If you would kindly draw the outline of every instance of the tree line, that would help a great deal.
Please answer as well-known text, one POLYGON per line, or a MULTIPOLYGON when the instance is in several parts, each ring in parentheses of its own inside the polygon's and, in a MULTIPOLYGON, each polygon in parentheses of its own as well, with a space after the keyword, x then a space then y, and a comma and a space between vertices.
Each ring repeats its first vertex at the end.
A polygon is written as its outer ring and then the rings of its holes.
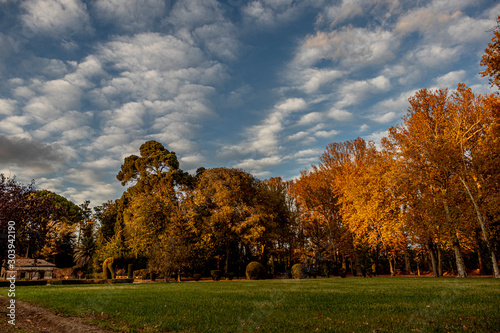
MULTIPOLYGON (((32 258, 42 257, 53 261, 60 267, 76 266, 90 275, 101 273, 103 263, 113 262, 117 268, 130 264, 156 275, 206 274, 213 269, 222 270, 226 276, 243 276, 246 265, 252 261, 262 262, 270 276, 289 272, 294 263, 302 262, 309 275, 367 275, 407 273, 430 271, 436 278, 450 272, 464 278, 472 268, 500 278, 497 256, 500 246, 500 102, 498 94, 476 94, 464 84, 459 84, 454 91, 421 89, 409 99, 409 107, 400 125, 391 127, 379 146, 360 138, 328 145, 316 164, 303 171, 297 179, 286 181, 278 177, 261 181, 243 170, 231 168, 200 168, 192 175, 180 169, 177 156, 157 141, 146 141, 140 148, 140 154, 126 157, 116 178, 127 188, 119 200, 109 201, 91 210, 88 201, 79 206, 54 193, 35 190, 34 184, 24 185, 2 175, 0 179, 0 227, 5 229, 9 220, 16 221, 16 249, 18 254, 32 258)), ((486 68, 481 74, 489 77, 492 86, 500 87, 500 34, 498 26, 481 62, 486 68)), ((5 259, 6 241, 0 237, 0 253, 5 259)))

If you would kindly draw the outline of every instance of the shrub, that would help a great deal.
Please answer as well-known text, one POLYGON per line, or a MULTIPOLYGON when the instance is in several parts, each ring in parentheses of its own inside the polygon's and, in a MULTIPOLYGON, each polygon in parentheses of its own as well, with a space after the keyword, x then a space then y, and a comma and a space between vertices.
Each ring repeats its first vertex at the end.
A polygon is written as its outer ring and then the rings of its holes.
POLYGON ((221 279, 222 275, 222 271, 220 270, 211 270, 210 273, 212 277, 213 280, 215 281, 219 281, 221 279))
POLYGON ((115 273, 113 268, 114 258, 110 257, 111 258, 107 258, 103 263, 103 279, 110 279, 108 278, 114 279, 115 277, 115 273))
POLYGON ((347 276, 347 272, 345 268, 341 268, 339 271, 339 273, 341 277, 341 278, 345 278, 347 276))
POLYGON ((261 263, 257 262, 251 262, 247 265, 246 272, 246 278, 249 280, 255 280, 264 279, 266 274, 264 266, 261 263))
POLYGON ((200 274, 195 274, 194 273, 193 278, 195 281, 199 281, 201 279, 202 275, 200 274))
POLYGON ((292 277, 295 279, 303 279, 307 277, 305 267, 300 263, 293 265, 291 271, 292 277))
MULTIPOLYGON (((15 285, 18 286, 27 286, 42 285, 46 285, 48 280, 40 279, 42 280, 15 280, 15 285)), ((10 279, 6 281, 0 281, 0 287, 10 287, 11 283, 10 279)))
POLYGON ((228 272, 226 276, 227 279, 229 280, 233 280, 233 279, 235 275, 233 272, 228 272))
POLYGON ((148 279, 150 277, 149 273, 147 269, 139 269, 141 270, 137 270, 133 271, 133 277, 139 279, 148 279))

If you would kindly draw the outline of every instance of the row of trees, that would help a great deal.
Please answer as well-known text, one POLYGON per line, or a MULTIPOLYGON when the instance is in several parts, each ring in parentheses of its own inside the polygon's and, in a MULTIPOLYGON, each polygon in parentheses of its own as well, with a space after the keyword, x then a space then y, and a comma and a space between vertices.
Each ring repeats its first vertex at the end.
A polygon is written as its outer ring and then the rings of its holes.
POLYGON ((326 245, 357 261, 357 265, 364 267, 377 260, 379 251, 384 251, 388 257, 391 273, 394 273, 393 260, 399 256, 404 257, 406 270, 411 271, 409 255, 420 248, 429 253, 433 275, 441 276, 443 252, 452 252, 455 256, 457 276, 466 277, 464 254, 476 253, 480 271, 486 272, 485 256, 491 257, 489 266, 496 277, 500 277, 497 260, 500 219, 500 121, 500 99, 495 95, 483 96, 475 94, 461 83, 452 95, 447 90, 431 91, 423 89, 410 99, 410 107, 402 125, 390 128, 388 137, 383 139, 381 149, 361 139, 328 145, 317 166, 303 172, 295 185, 295 194, 302 212, 302 219, 310 221, 313 251, 323 254, 326 245))

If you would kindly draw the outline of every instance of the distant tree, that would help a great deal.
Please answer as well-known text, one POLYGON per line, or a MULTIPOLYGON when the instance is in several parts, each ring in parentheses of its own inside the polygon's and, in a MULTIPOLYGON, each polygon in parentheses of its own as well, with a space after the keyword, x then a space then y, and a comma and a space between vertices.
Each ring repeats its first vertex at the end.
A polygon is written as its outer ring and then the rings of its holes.
POLYGON ((274 206, 279 210, 273 211, 273 203, 279 206, 278 198, 272 199, 271 193, 265 189, 259 181, 251 175, 239 169, 215 168, 204 171, 200 176, 193 194, 193 206, 192 211, 195 219, 203 222, 203 236, 215 244, 220 244, 224 249, 222 256, 225 260, 224 272, 228 273, 230 258, 236 244, 242 256, 242 247, 246 249, 245 253, 252 252, 262 261, 266 263, 274 232, 278 229, 278 217, 280 208, 274 206))
POLYGON ((484 71, 479 73, 484 77, 487 75, 492 86, 495 85, 500 89, 500 15, 497 18, 497 25, 493 32, 494 35, 489 43, 481 60, 481 65, 486 67, 484 71))
POLYGON ((74 261, 78 267, 85 268, 89 267, 92 262, 94 256, 96 252, 96 243, 93 237, 84 237, 80 244, 75 248, 74 255, 74 261))
POLYGON ((119 203, 116 201, 109 201, 99 206, 94 207, 94 214, 96 219, 97 225, 97 234, 98 238, 105 241, 110 240, 114 236, 115 232, 115 226, 118 220, 118 216, 122 213, 119 208, 119 203))

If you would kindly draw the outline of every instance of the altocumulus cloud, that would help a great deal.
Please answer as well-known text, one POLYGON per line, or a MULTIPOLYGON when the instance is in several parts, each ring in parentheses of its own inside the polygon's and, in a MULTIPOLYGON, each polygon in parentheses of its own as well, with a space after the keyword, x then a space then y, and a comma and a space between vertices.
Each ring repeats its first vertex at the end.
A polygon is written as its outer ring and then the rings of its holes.
POLYGON ((78 203, 89 198, 94 205, 119 197, 124 189, 115 178, 124 157, 138 153, 140 145, 148 140, 156 140, 177 153, 183 170, 193 172, 198 167, 241 167, 259 177, 281 176, 290 180, 315 161, 329 142, 355 139, 359 134, 366 139, 379 140, 407 109, 409 96, 422 87, 454 88, 460 80, 479 92, 489 92, 488 80, 479 77, 479 59, 491 37, 500 3, 489 0, 429 0, 416 2, 391 0, 251 0, 0 0, 0 76, 0 172, 14 173, 20 181, 36 180, 38 185, 66 196, 78 203))

